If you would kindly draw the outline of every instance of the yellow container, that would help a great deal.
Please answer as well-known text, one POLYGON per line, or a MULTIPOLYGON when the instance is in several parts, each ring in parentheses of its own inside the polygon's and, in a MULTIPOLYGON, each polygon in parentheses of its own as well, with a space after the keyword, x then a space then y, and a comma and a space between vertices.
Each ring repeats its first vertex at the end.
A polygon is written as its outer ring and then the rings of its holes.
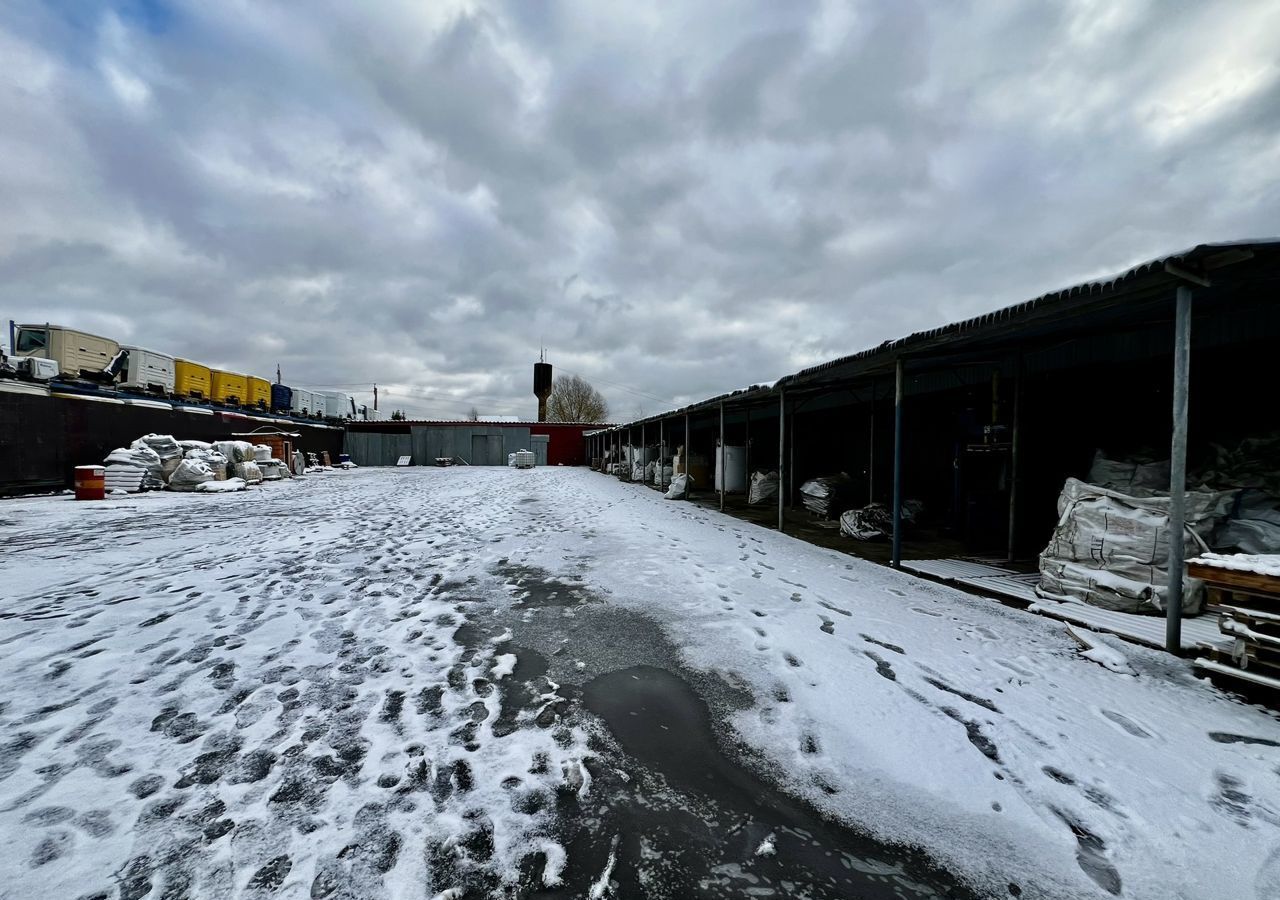
POLYGON ((211 397, 213 401, 230 405, 240 405, 246 403, 248 397, 247 378, 243 375, 212 369, 211 374, 211 380, 212 390, 211 397))
POLYGON ((175 359, 175 392, 176 396, 198 399, 209 399, 211 395, 211 369, 201 364, 182 359, 175 359))
POLYGON ((261 409, 269 409, 271 404, 271 385, 267 380, 249 375, 247 379, 248 397, 247 405, 261 409))

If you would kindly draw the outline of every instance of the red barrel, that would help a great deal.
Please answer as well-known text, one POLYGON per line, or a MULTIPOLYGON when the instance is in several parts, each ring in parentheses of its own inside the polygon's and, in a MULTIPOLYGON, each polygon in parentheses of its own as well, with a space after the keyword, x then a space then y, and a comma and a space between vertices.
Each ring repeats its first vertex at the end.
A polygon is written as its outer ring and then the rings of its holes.
POLYGON ((105 470, 103 466, 88 465, 76 467, 74 481, 76 500, 105 500, 105 470))

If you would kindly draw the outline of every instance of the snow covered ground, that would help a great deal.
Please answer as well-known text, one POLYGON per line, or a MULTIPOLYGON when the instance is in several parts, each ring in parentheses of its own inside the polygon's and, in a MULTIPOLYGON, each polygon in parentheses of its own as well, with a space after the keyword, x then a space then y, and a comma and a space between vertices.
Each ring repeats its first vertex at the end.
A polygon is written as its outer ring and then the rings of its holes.
POLYGON ((0 897, 209 897, 728 896, 1280 898, 1280 722, 1194 679, 1184 661, 1091 635, 1101 650, 1086 660, 1065 626, 794 540, 582 469, 455 468, 337 471, 230 495, 142 495, 95 504, 34 497, 0 504, 0 897))

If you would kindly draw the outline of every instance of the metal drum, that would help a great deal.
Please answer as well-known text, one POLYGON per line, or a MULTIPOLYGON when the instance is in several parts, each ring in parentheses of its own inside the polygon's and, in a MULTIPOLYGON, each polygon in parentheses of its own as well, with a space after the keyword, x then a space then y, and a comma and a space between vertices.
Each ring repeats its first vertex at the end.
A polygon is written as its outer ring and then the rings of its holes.
POLYGON ((87 500, 105 500, 105 467, 98 465, 76 466, 74 480, 76 501, 87 500))

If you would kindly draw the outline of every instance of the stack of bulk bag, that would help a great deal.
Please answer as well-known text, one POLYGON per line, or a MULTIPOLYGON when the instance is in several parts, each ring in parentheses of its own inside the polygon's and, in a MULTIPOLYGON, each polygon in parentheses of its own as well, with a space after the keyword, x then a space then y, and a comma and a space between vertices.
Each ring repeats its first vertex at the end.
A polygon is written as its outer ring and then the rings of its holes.
POLYGON ((203 483, 215 480, 215 474, 211 467, 203 460, 195 458, 187 458, 182 460, 171 475, 168 485, 171 490, 178 491, 194 491, 203 483))
POLYGON ((263 481, 263 474, 257 463, 250 460, 246 461, 237 462, 233 465, 234 477, 240 479, 249 484, 259 483, 263 481))
POLYGON ((131 443, 131 449, 136 450, 146 448, 156 452, 161 462, 163 479, 166 483, 169 477, 182 461, 184 450, 174 438, 170 435, 148 434, 131 443))
POLYGON ((136 448, 118 448, 112 451, 105 460, 106 480, 137 487, 120 487, 126 490, 160 490, 165 486, 165 476, 162 462, 158 454, 149 447, 144 445, 136 448))
MULTIPOLYGON (((1162 614, 1166 608, 1169 553, 1169 496, 1138 497, 1069 478, 1058 500, 1059 521, 1040 560, 1041 579, 1036 593, 1051 599, 1079 601, 1102 608, 1129 613, 1162 614)), ((1185 536, 1189 558, 1208 549, 1204 539, 1232 499, 1232 493, 1186 492, 1185 536)), ((1203 586, 1198 579, 1185 578, 1180 602, 1184 615, 1195 615, 1201 611, 1203 586)))

